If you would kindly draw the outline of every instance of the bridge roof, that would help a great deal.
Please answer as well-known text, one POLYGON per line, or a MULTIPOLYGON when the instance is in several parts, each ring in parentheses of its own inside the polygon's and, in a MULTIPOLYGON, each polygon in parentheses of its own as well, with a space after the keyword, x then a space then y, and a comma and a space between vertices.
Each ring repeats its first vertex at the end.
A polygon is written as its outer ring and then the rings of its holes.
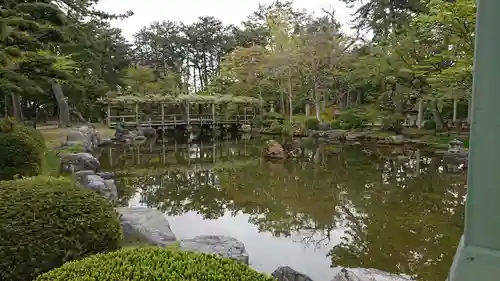
POLYGON ((244 96, 222 95, 202 95, 190 94, 188 95, 171 96, 169 95, 117 95, 113 96, 109 95, 106 97, 100 99, 99 102, 105 104, 133 104, 140 103, 144 104, 151 103, 185 103, 183 102, 192 103, 219 104, 225 104, 229 103, 238 104, 258 104, 264 102, 260 99, 244 96))

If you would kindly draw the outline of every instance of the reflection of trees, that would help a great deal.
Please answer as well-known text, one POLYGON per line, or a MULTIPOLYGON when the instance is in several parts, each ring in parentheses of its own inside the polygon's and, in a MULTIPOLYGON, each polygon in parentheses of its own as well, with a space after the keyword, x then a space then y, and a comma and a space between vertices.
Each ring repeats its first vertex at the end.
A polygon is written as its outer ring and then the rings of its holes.
MULTIPOLYGON (((357 267, 372 267, 387 271, 408 273, 426 281, 445 280, 450 263, 461 232, 463 215, 463 202, 458 190, 463 194, 464 176, 441 172, 441 160, 419 151, 406 151, 395 149, 320 146, 304 150, 304 159, 290 160, 283 163, 275 163, 262 161, 246 162, 242 165, 233 162, 229 165, 199 166, 198 170, 188 165, 186 169, 175 169, 159 173, 146 174, 136 173, 131 177, 120 179, 123 184, 136 186, 142 190, 142 200, 149 205, 156 206, 170 215, 177 215, 190 211, 196 211, 206 218, 219 218, 226 210, 250 214, 250 222, 258 226, 260 230, 278 235, 289 236, 298 231, 307 230, 310 235, 305 235, 306 242, 314 244, 328 240, 332 229, 342 226, 348 230, 341 244, 331 250, 332 262, 339 265, 357 267)), ((259 157, 259 149, 247 148, 245 157, 259 157)), ((224 155, 217 154, 220 159, 226 159, 224 155)), ((198 160, 188 160, 193 164, 198 160)))
POLYGON ((412 275, 421 280, 430 281, 445 280, 462 230, 463 214, 463 204, 461 196, 454 194, 457 189, 456 183, 464 183, 464 176, 438 173, 437 163, 430 163, 419 177, 415 177, 414 169, 417 165, 411 161, 398 161, 393 158, 385 160, 382 164, 380 181, 366 184, 364 190, 353 193, 348 191, 346 199, 352 202, 356 208, 355 212, 344 207, 347 218, 347 235, 341 244, 334 247, 331 252, 332 262, 343 266, 372 267, 391 272, 400 272, 412 275))

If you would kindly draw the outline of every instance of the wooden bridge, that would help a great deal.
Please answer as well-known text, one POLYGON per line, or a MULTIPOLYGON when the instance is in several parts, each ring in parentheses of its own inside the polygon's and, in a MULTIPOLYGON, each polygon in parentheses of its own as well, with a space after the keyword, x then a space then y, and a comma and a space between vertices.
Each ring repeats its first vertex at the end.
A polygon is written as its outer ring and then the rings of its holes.
POLYGON ((257 115, 260 110, 261 101, 257 99, 248 97, 220 96, 181 95, 176 97, 166 96, 129 96, 120 95, 113 97, 108 97, 100 101, 107 106, 107 126, 114 127, 120 123, 131 126, 152 127, 163 130, 172 127, 193 125, 198 126, 202 126, 206 125, 210 126, 233 125, 252 124, 257 115))

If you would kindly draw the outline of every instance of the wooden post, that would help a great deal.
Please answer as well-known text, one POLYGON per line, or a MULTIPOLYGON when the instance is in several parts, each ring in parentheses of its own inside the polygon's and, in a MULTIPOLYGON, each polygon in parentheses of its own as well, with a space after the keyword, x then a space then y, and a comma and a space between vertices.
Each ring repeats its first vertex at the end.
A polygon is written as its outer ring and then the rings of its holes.
POLYGON ((453 99, 453 121, 455 122, 457 119, 457 114, 458 104, 458 100, 455 96, 453 99))
POLYGON ((113 167, 113 154, 112 152, 113 148, 111 147, 109 147, 108 152, 109 163, 110 167, 113 167))
POLYGON ((107 105, 107 125, 110 126, 111 126, 111 107, 109 103, 107 105))
POLYGON ((137 125, 139 125, 139 105, 137 102, 135 105, 135 120, 137 125))
POLYGON ((212 124, 214 127, 216 123, 215 112, 215 103, 212 103, 211 107, 212 113, 212 124))
POLYGON ((247 120, 247 109, 245 105, 244 107, 244 122, 248 121, 247 120))
POLYGON ((305 114, 307 117, 310 116, 311 108, 309 103, 308 102, 305 106, 305 114))
POLYGON ((190 123, 190 103, 188 102, 185 103, 186 109, 186 117, 187 119, 186 122, 188 126, 190 123))
POLYGON ((422 128, 423 122, 423 102, 421 98, 418 102, 418 107, 417 124, 417 128, 420 129, 422 128))
POLYGON ((162 128, 162 138, 165 134, 165 118, 164 105, 165 104, 161 103, 161 114, 162 126, 161 124, 162 128))

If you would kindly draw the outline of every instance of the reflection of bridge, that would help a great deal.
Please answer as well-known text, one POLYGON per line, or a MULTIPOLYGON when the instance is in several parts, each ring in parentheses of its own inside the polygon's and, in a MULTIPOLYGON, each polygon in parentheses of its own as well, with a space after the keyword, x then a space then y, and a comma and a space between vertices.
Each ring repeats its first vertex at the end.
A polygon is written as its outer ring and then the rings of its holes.
POLYGON ((149 171, 171 169, 206 169, 224 166, 232 167, 232 163, 235 165, 241 165, 252 162, 260 158, 262 147, 253 145, 249 140, 240 140, 238 141, 223 141, 215 143, 205 143, 201 142, 186 144, 180 144, 176 142, 170 144, 166 143, 160 144, 150 143, 143 146, 136 146, 116 148, 110 147, 105 150, 100 156, 101 164, 103 169, 123 170, 129 170, 134 174, 139 174, 138 170, 144 169, 149 171))

